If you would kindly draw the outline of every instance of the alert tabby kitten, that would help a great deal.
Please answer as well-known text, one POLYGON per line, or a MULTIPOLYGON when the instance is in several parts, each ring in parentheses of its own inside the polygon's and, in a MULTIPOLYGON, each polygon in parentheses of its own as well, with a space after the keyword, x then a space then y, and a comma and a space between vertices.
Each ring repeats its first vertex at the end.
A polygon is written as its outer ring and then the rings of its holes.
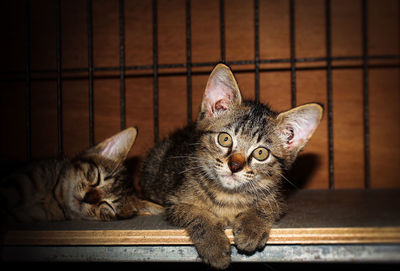
POLYGON ((201 106, 201 111, 196 122, 181 130, 177 131, 154 147, 149 153, 142 168, 140 183, 144 197, 166 207, 166 219, 173 225, 185 227, 201 258, 215 268, 226 268, 230 263, 230 243, 223 230, 228 226, 233 227, 234 241, 240 252, 251 253, 264 247, 272 225, 281 215, 284 205, 279 189, 283 171, 293 163, 298 153, 305 145, 319 124, 323 110, 321 106, 314 103, 306 104, 278 114, 265 105, 251 101, 243 101, 236 80, 227 65, 219 64, 213 70, 208 80, 201 106))
POLYGON ((65 159, 40 161, 32 164, 18 173, 13 174, 0 181, 0 198, 2 202, 2 210, 7 216, 10 221, 24 222, 35 221, 47 221, 81 219, 106 221, 131 217, 139 211, 147 209, 156 213, 162 208, 152 203, 140 200, 134 195, 133 182, 128 176, 123 163, 137 135, 137 130, 131 127, 109 138, 84 152, 72 160, 65 159))

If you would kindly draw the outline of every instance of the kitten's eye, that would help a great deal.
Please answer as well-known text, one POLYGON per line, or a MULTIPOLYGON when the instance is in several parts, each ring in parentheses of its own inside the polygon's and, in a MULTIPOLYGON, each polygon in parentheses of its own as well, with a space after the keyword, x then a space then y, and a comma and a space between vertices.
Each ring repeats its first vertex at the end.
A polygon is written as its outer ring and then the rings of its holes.
POLYGON ((89 170, 88 169, 87 175, 86 177, 90 185, 90 186, 95 187, 99 185, 100 185, 101 179, 101 175, 100 170, 97 166, 93 166, 93 164, 89 170))
POLYGON ((114 176, 110 175, 105 177, 104 176, 104 181, 106 181, 110 180, 114 178, 114 176))
POLYGON ((258 147, 260 148, 257 148, 253 151, 252 156, 259 161, 263 161, 267 159, 269 156, 269 152, 266 148, 262 147, 258 147))
POLYGON ((218 142, 221 146, 226 147, 228 148, 232 146, 232 139, 230 135, 227 133, 223 132, 218 135, 218 142))

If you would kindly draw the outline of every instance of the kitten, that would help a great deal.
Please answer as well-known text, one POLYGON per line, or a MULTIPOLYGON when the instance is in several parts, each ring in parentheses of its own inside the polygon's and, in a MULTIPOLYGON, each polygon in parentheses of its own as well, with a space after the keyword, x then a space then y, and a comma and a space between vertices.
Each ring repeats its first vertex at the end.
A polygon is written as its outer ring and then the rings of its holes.
POLYGON ((303 105, 279 114, 272 111, 266 105, 251 101, 243 101, 236 80, 227 65, 219 64, 213 70, 208 80, 201 106, 201 111, 195 123, 177 131, 154 147, 149 153, 143 166, 140 181, 143 196, 166 207, 166 219, 173 225, 185 227, 201 258, 215 268, 227 268, 230 263, 230 243, 223 230, 228 226, 233 227, 234 241, 240 252, 251 253, 265 246, 271 226, 281 215, 284 205, 279 189, 283 171, 293 163, 298 153, 305 145, 319 124, 323 110, 320 105, 313 103, 303 105))
POLYGON ((9 220, 19 222, 68 220, 75 219, 100 220, 106 221, 131 217, 141 210, 148 209, 156 213, 162 209, 158 205, 138 199, 134 194, 133 180, 129 178, 123 163, 136 137, 138 131, 134 128, 128 128, 87 150, 72 160, 65 159, 40 161, 32 164, 18 173, 13 174, 0 181, 0 198, 2 202, 2 207, 9 220))

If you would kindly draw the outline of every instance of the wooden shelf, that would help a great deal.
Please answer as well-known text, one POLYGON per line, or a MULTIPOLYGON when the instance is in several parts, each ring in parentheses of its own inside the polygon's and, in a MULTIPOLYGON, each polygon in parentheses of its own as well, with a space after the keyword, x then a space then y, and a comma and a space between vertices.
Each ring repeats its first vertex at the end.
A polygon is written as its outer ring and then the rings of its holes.
MULTIPOLYGON (((272 246, 279 245, 288 247, 327 246, 337 245, 348 246, 361 245, 365 247, 386 245, 400 253, 400 190, 339 190, 331 191, 301 190, 289 197, 289 211, 272 229, 267 244, 272 246)), ((156 247, 187 246, 192 244, 184 229, 169 226, 161 216, 140 216, 131 219, 111 222, 73 221, 46 223, 35 223, 27 225, 11 225, 3 237, 3 244, 5 248, 14 249, 41 247, 73 247, 91 246, 104 247, 127 247, 134 246, 147 248, 156 247)), ((225 232, 233 244, 233 235, 231 230, 227 228, 225 232)), ((392 254, 399 256, 389 258, 393 261, 400 261, 400 254, 392 254)))
MULTIPOLYGON (((43 231, 12 231, 7 234, 5 241, 5 245, 188 245, 192 244, 185 231, 180 229, 173 230, 81 230, 61 231, 57 230, 43 231)), ((356 228, 303 228, 281 229, 272 229, 267 244, 341 244, 384 243, 400 243, 400 227, 388 227, 376 228, 368 227, 366 228, 358 227, 356 228)), ((231 229, 227 229, 225 232, 233 245, 233 234, 231 229)))

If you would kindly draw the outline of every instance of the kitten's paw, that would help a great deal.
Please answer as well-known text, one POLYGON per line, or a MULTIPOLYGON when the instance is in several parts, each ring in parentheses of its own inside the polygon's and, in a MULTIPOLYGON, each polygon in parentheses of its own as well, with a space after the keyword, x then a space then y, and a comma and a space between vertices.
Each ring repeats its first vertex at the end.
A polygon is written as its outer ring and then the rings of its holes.
POLYGON ((235 221, 233 227, 234 241, 239 251, 246 253, 252 253, 256 250, 260 250, 264 247, 269 236, 269 231, 270 229, 267 224, 259 220, 252 221, 248 221, 243 219, 235 221))
POLYGON ((224 233, 219 234, 221 235, 216 236, 212 234, 204 239, 202 242, 195 244, 198 252, 201 257, 205 263, 210 264, 213 268, 220 269, 226 269, 230 265, 231 259, 231 248, 229 240, 224 233))

